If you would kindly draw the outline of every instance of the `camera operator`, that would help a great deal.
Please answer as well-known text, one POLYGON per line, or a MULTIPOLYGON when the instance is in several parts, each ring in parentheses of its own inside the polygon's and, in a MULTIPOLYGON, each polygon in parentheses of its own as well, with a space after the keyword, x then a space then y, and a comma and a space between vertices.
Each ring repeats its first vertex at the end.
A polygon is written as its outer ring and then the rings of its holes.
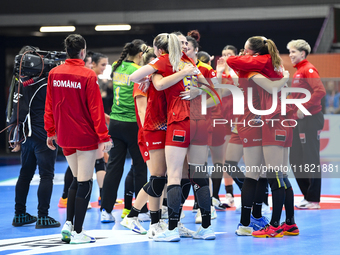
MULTIPOLYGON (((12 92, 9 97, 9 102, 7 110, 7 125, 9 126, 10 140, 12 144, 12 152, 18 152, 21 148, 21 167, 19 177, 16 184, 15 191, 15 215, 13 219, 12 225, 16 227, 36 222, 35 229, 59 227, 60 223, 48 215, 53 186, 54 170, 55 160, 56 162, 57 151, 49 149, 46 144, 47 134, 44 128, 44 113, 47 83, 47 74, 40 73, 40 75, 32 76, 25 76, 25 72, 20 64, 20 69, 18 73, 16 71, 13 77, 12 92), (33 216, 26 212, 26 202, 30 184, 38 165, 40 181, 37 193, 38 199, 38 217, 33 216)), ((24 55, 28 53, 33 53, 39 49, 29 46, 24 46, 19 53, 24 55)))

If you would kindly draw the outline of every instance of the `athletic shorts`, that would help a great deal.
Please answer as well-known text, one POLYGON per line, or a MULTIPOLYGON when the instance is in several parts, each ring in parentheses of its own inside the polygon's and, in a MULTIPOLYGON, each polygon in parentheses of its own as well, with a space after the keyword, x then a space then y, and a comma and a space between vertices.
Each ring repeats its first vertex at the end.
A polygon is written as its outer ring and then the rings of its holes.
POLYGON ((173 123, 167 125, 166 137, 165 144, 167 146, 173 146, 185 148, 189 147, 190 141, 190 121, 188 117, 184 120, 179 122, 171 122, 173 123))
POLYGON ((262 146, 262 128, 260 127, 251 127, 247 126, 243 127, 244 126, 237 125, 237 129, 238 131, 239 137, 242 142, 243 147, 247 147, 262 146))
POLYGON ((144 137, 148 151, 160 149, 164 149, 165 148, 166 132, 166 131, 159 130, 151 131, 143 130, 144 137))
POLYGON ((143 130, 141 129, 139 129, 138 134, 138 144, 141 154, 145 163, 146 162, 149 160, 150 160, 149 153, 145 139, 143 132, 143 130))
POLYGON ((206 119, 203 119, 199 120, 190 120, 190 144, 195 145, 207 145, 208 143, 208 136, 209 122, 206 121, 206 119))
POLYGON ((69 156, 75 153, 76 153, 77 150, 82 151, 86 151, 97 150, 98 148, 98 144, 94 144, 96 145, 86 146, 88 147, 76 148, 62 148, 64 156, 69 156))
MULTIPOLYGON (((264 124, 262 128, 262 144, 263 146, 274 145, 284 147, 291 147, 293 138, 293 131, 294 127, 293 126, 293 122, 287 121, 283 123, 285 126, 283 126, 281 122, 285 120, 284 116, 279 116, 277 121, 267 121, 269 122, 264 121, 264 124), (286 126, 292 126, 293 127, 285 127, 286 126)), ((271 119, 275 119, 277 118, 273 118, 271 119)))
POLYGON ((231 139, 230 137, 229 143, 235 144, 239 144, 242 145, 242 142, 238 134, 239 133, 236 133, 232 132, 231 135, 231 139))
POLYGON ((228 127, 230 132, 230 126, 227 124, 217 124, 214 128, 211 122, 210 123, 208 133, 208 145, 211 146, 220 146, 224 144, 226 140, 226 136, 228 135, 228 127))

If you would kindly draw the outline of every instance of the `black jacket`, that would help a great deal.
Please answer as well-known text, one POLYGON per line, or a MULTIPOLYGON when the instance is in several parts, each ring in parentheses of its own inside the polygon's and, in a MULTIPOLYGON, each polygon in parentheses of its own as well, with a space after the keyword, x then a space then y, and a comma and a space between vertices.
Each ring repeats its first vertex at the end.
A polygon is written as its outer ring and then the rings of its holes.
POLYGON ((47 82, 47 77, 40 79, 36 82, 26 87, 20 84, 20 95, 18 95, 18 82, 16 82, 13 89, 14 89, 12 98, 8 98, 14 103, 12 109, 7 109, 7 125, 12 125, 8 131, 11 134, 10 139, 11 140, 16 138, 12 137, 16 134, 15 129, 17 126, 17 106, 19 101, 19 131, 20 139, 24 139, 28 137, 34 137, 42 140, 46 140, 47 134, 44 128, 44 114, 46 94, 47 82))

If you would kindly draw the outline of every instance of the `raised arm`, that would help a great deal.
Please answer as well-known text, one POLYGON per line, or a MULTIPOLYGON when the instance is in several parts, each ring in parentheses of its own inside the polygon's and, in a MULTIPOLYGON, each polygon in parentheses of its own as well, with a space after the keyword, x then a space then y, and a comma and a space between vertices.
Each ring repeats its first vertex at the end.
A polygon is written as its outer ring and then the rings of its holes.
POLYGON ((261 74, 257 73, 250 77, 255 83, 271 94, 273 93, 273 88, 277 88, 277 91, 280 91, 283 86, 285 85, 289 78, 289 73, 288 71, 284 71, 284 76, 282 79, 274 81, 271 80, 261 74))
POLYGON ((146 77, 153 73, 157 71, 157 70, 150 65, 147 65, 143 66, 134 72, 130 75, 130 81, 138 83, 143 82, 145 80, 145 76, 146 77))
POLYGON ((164 90, 168 88, 182 80, 185 76, 188 76, 196 74, 196 72, 197 68, 191 65, 185 65, 183 69, 173 74, 166 77, 164 77, 161 75, 157 74, 153 75, 152 80, 154 87, 159 91, 164 90))

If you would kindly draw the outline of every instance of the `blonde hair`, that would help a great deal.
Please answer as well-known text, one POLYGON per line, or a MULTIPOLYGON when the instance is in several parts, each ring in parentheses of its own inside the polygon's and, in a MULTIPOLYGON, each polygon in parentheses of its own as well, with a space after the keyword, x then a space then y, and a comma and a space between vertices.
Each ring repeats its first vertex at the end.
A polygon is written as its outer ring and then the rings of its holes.
POLYGON ((175 34, 162 33, 162 34, 157 35, 154 40, 154 46, 158 49, 160 49, 169 54, 169 59, 174 71, 179 71, 179 66, 180 60, 182 56, 181 45, 181 43, 178 38, 175 34))
POLYGON ((291 40, 287 45, 287 49, 295 48, 299 51, 305 51, 305 58, 311 52, 311 48, 310 46, 305 40, 301 39, 296 39, 298 40, 291 40))
POLYGON ((142 61, 142 65, 146 65, 147 64, 150 62, 151 58, 156 58, 156 55, 154 53, 154 49, 152 47, 148 46, 147 45, 145 49, 145 46, 143 50, 142 61))

